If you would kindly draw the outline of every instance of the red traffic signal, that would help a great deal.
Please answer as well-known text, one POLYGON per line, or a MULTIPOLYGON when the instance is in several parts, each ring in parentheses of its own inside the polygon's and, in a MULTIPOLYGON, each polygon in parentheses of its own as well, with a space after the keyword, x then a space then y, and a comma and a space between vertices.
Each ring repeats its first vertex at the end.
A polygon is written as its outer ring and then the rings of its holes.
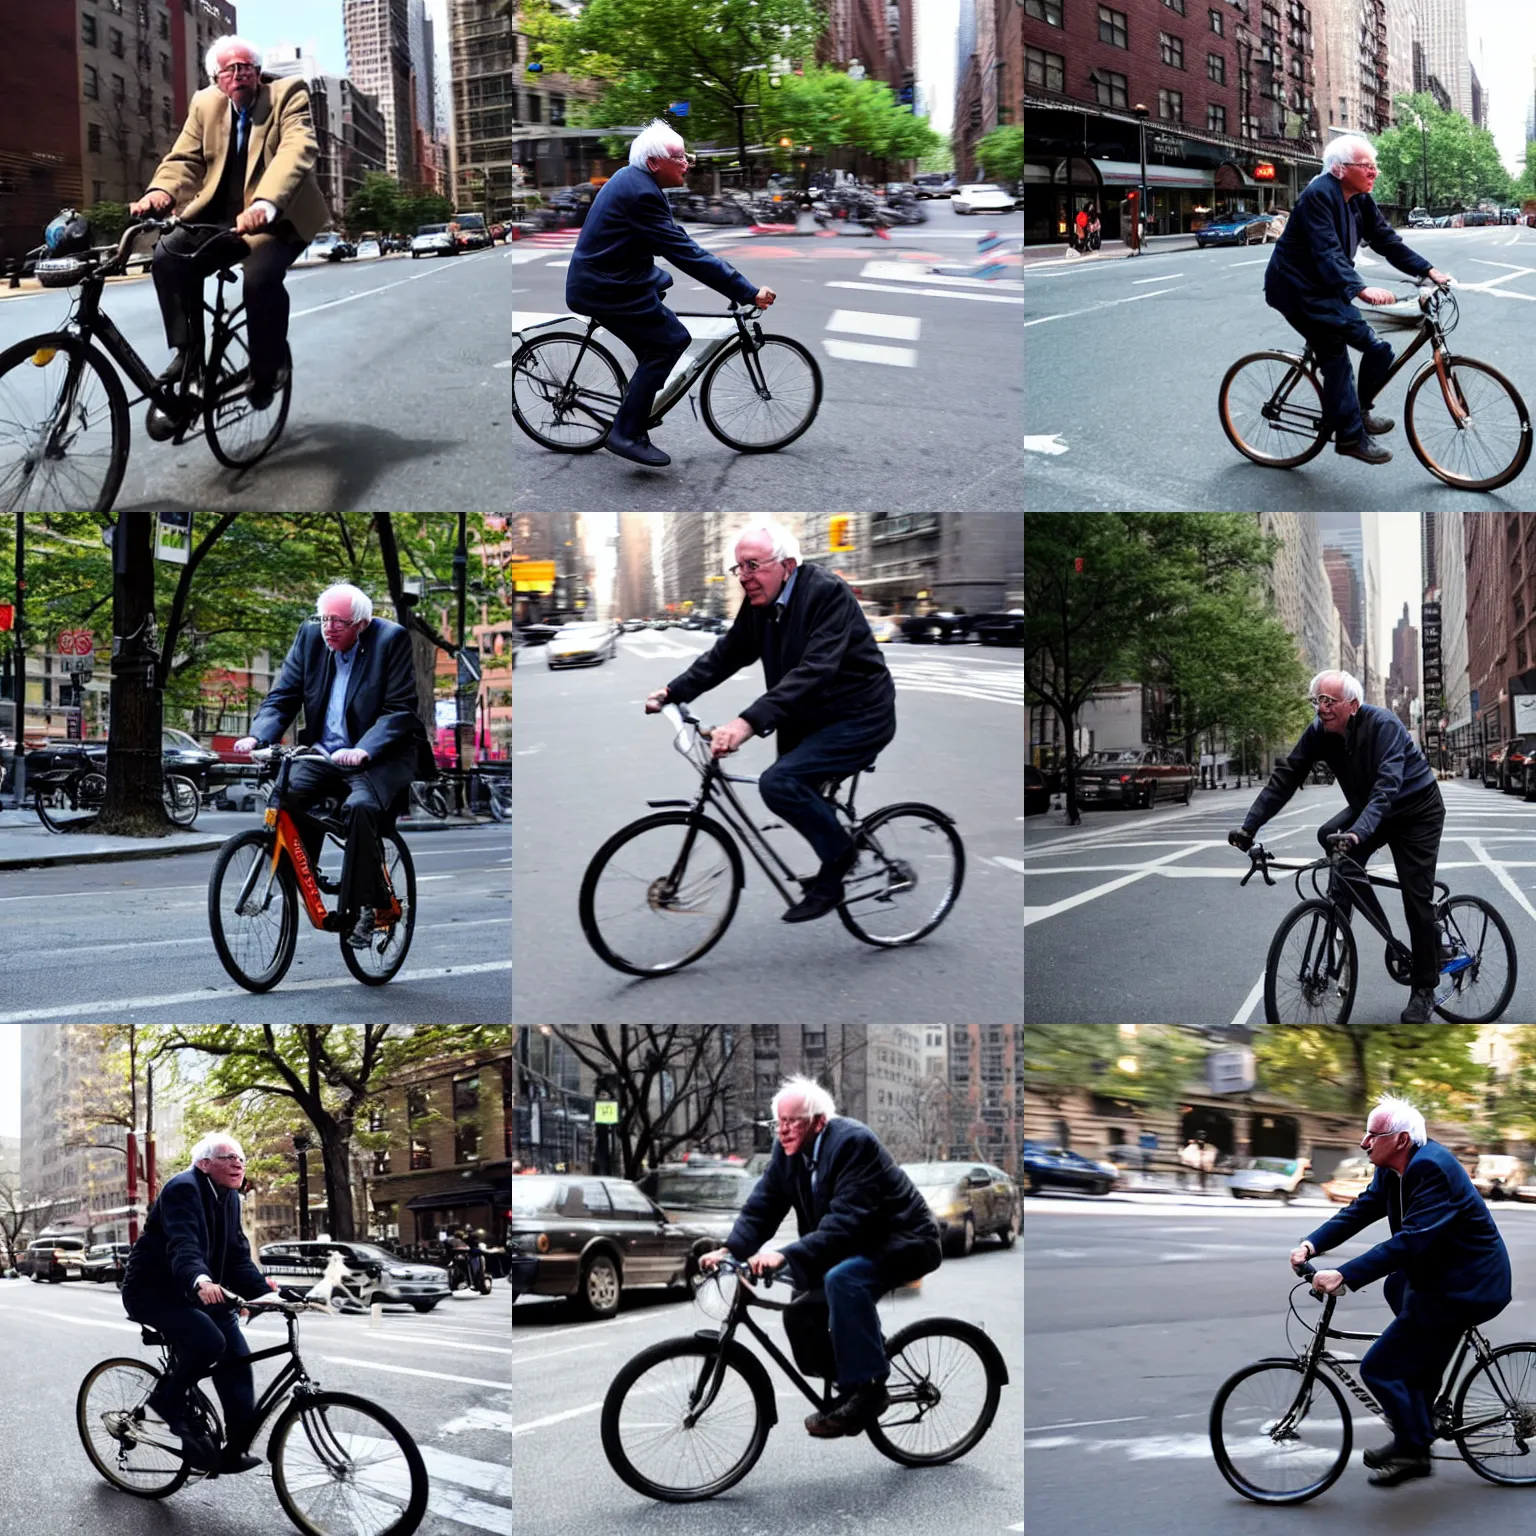
POLYGON ((1079 574, 1083 573, 1085 568, 1085 561, 1083 557, 1076 557, 1074 561, 1075 572, 1079 574))
POLYGON ((10 604, 0 604, 0 631, 9 631, 13 628, 14 620, 14 606, 10 604))

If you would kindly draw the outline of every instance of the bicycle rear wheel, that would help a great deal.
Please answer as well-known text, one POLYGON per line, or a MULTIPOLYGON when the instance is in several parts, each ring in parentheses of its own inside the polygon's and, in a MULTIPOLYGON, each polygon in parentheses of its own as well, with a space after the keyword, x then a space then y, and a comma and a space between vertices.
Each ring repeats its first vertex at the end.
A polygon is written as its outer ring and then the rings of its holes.
POLYGON ((964 845, 946 814, 924 804, 904 803, 877 810, 862 822, 858 834, 862 845, 857 863, 844 882, 844 898, 837 911, 845 927, 860 940, 877 947, 895 947, 915 942, 938 927, 958 899, 965 873, 964 845))
POLYGON ((1316 899, 1302 902, 1288 913, 1274 936, 1266 962, 1264 985, 1266 1021, 1272 1024, 1345 1024, 1349 1018, 1358 982, 1357 952, 1353 933, 1328 902, 1316 899))
POLYGON ((1455 896, 1442 903, 1436 914, 1441 939, 1452 949, 1454 958, 1441 969, 1436 988, 1436 1011, 1449 1021, 1463 1023, 1492 1022, 1500 1017, 1513 995, 1517 979, 1517 955, 1508 926, 1492 904, 1473 896, 1455 896))
POLYGON ((610 353, 595 342, 587 341, 583 354, 583 337, 557 334, 539 337, 522 346, 512 360, 512 413, 522 430, 542 446, 555 452, 588 453, 602 446, 625 393, 626 383, 622 369, 610 353))
POLYGON ((597 955, 615 969, 640 977, 674 972, 701 957, 719 941, 733 917, 745 879, 741 856, 733 838, 716 823, 681 810, 644 817, 614 834, 593 857, 585 873, 579 897, 579 915, 584 934, 597 955))
POLYGON ((935 1317, 909 1326, 886 1343, 890 1373, 885 1383, 891 1402, 868 1432, 871 1443, 885 1456, 907 1466, 936 1466, 959 1459, 980 1442, 994 1421, 1003 1382, 991 1360, 972 1338, 970 1326, 935 1317))
POLYGON ((185 829, 194 825, 201 805, 201 797, 194 781, 184 775, 168 774, 164 777, 162 798, 168 817, 176 827, 185 829))
POLYGON ((376 928, 366 949, 354 949, 342 939, 341 952, 344 963, 355 978, 366 985, 381 985, 391 980, 403 964, 411 944, 416 910, 416 878, 409 850, 396 831, 385 831, 380 834, 385 869, 390 887, 401 906, 401 915, 388 925, 376 928))
POLYGON ((203 408, 205 436, 215 457, 228 468, 243 469, 255 464, 275 445, 284 429, 293 390, 291 354, 285 354, 285 371, 282 383, 268 406, 259 410, 250 402, 251 376, 244 324, 232 328, 212 355, 205 375, 206 395, 203 408))
POLYGON ((275 1492, 290 1520, 306 1536, 408 1536, 418 1528, 425 1513, 429 1486, 424 1459, 408 1431, 382 1407, 350 1394, 322 1390, 290 1403, 275 1425, 267 1446, 275 1492))
POLYGON ((1426 366, 1410 385, 1405 406, 1405 428, 1412 451, 1428 471, 1453 488, 1488 490, 1503 486, 1524 470, 1532 449, 1531 426, 1525 403, 1512 383, 1494 368, 1466 357, 1447 358, 1447 386, 1443 390, 1435 366, 1426 366))
POLYGON ((1536 1345, 1514 1344, 1495 1349, 1488 1363, 1479 1362, 1463 1380, 1454 1408, 1455 1442, 1467 1464, 1486 1480, 1505 1485, 1530 1485, 1536 1482, 1536 1345))
POLYGON ((41 823, 51 832, 62 833, 74 826, 91 824, 99 818, 106 799, 106 780, 104 774, 86 773, 73 789, 63 784, 38 786, 34 792, 34 807, 41 823))
POLYGON ((1219 1470, 1233 1488, 1248 1499, 1267 1504, 1297 1504, 1313 1498, 1331 1486, 1345 1470, 1352 1448, 1352 1422, 1343 1394, 1333 1379, 1316 1373, 1307 1382, 1304 1367, 1295 1360, 1260 1360, 1236 1373, 1223 1384, 1212 1403, 1209 1426, 1212 1449, 1219 1470))
POLYGON ((291 964, 296 946, 299 901, 295 877, 287 858, 283 858, 268 889, 268 868, 271 858, 271 835, 264 829, 252 829, 232 837, 217 854, 209 882, 208 907, 211 936, 222 964, 231 977, 250 992, 264 992, 277 985, 291 964))
POLYGON ((807 430, 818 412, 823 386, 821 372, 814 356, 798 342, 784 336, 765 335, 749 356, 739 338, 720 352, 707 368, 700 385, 700 406, 706 426, 722 442, 740 452, 770 452, 789 445, 807 430))
POLYGON ((168 1448, 177 1438, 144 1405, 161 1378, 159 1372, 141 1359, 117 1358, 102 1361, 85 1376, 77 1395, 75 1422, 86 1454, 100 1475, 122 1492, 145 1498, 161 1498, 176 1492, 186 1481, 192 1466, 179 1451, 168 1448))
POLYGON ((30 337, 0 352, 0 512, 109 511, 119 489, 129 454, 130 426, 126 396, 119 376, 106 358, 80 338, 61 333, 30 337))
POLYGON ((1227 372, 1219 390, 1219 413, 1223 430, 1237 450, 1252 461, 1268 467, 1291 468, 1308 462, 1320 453, 1331 435, 1325 423, 1322 390, 1314 374, 1302 366, 1302 360, 1293 354, 1273 351, 1252 354, 1236 361, 1227 372), (1288 383, 1284 403, 1273 404, 1275 395, 1288 383))

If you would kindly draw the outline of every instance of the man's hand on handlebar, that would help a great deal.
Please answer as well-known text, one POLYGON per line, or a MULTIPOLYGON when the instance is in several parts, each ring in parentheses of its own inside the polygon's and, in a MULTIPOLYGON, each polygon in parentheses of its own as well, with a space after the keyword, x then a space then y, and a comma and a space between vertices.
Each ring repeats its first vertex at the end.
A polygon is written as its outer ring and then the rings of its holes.
POLYGON ((1292 1250, 1289 1256, 1289 1261, 1293 1268, 1298 1270, 1317 1252, 1309 1240, 1304 1240, 1302 1244, 1292 1250))
POLYGON ((766 309, 774 303, 777 296, 775 291, 770 288, 764 287, 758 289, 754 302, 759 309, 766 309))
POLYGON ((1229 831, 1227 838, 1228 843, 1235 848, 1246 853, 1252 848, 1254 840, 1254 834, 1242 828, 1236 828, 1229 831))
POLYGON ((1362 301, 1370 305, 1379 306, 1389 305, 1399 301, 1399 295, 1386 288, 1367 287, 1361 290, 1358 296, 1362 301))
POLYGON ((668 701, 668 690, 664 687, 653 692, 647 696, 644 705, 644 713, 649 714, 659 713, 668 701))
POLYGON ((261 744, 260 739, 253 736, 246 736, 234 741, 231 750, 238 753, 249 753, 261 744))
POLYGON ((174 198, 162 189, 154 189, 129 206, 129 215, 136 218, 146 215, 154 217, 162 216, 174 209, 174 198))
POLYGON ((364 749, 354 747, 335 750, 330 756, 332 763, 341 768, 353 768, 360 767, 368 761, 370 754, 364 749))
POLYGON ((1341 832, 1329 835, 1328 841, 1331 847, 1342 849, 1346 849, 1357 845, 1360 840, 1357 834, 1350 832, 1341 832))
POLYGON ((717 759, 733 752, 745 741, 754 735, 754 730, 750 723, 738 717, 723 725, 714 727, 710 738, 712 755, 717 759))
POLYGON ((714 1271, 722 1260, 733 1256, 727 1247, 721 1247, 699 1256, 699 1268, 706 1273, 714 1271))
POLYGON ((1452 275, 1432 267, 1427 276, 1439 287, 1449 287, 1453 281, 1452 275))
POLYGON ((1326 1295, 1343 1294, 1347 1288, 1341 1272, 1337 1270, 1317 1270, 1311 1278, 1311 1286, 1314 1291, 1326 1295))

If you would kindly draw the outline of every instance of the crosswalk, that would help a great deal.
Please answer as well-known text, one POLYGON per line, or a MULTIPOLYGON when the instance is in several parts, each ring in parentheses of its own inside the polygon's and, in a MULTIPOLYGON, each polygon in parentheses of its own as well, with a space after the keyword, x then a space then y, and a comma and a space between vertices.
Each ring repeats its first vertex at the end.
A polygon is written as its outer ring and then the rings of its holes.
POLYGON ((968 662, 959 658, 920 658, 892 652, 887 646, 885 652, 888 669, 898 690, 931 692, 1023 707, 1024 701, 1024 679, 1022 667, 1016 669, 1003 665, 968 662))

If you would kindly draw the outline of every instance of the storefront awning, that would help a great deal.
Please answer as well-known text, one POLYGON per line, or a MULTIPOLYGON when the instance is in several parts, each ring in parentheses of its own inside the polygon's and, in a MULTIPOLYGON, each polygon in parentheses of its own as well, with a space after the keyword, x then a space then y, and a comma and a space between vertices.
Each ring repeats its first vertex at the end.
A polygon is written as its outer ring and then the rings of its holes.
MULTIPOLYGON (((1147 186, 1155 188, 1170 188, 1212 189, 1214 185, 1214 171, 1204 168, 1148 164, 1146 176, 1147 186)), ((1140 184, 1140 166, 1136 163, 1093 159, 1089 162, 1095 167, 1105 185, 1134 187, 1140 184)))
POLYGON ((406 1202, 406 1210, 423 1211, 486 1203, 495 1203, 499 1198, 506 1199, 509 1195, 498 1197, 498 1191, 489 1184, 474 1184, 417 1196, 406 1202))

